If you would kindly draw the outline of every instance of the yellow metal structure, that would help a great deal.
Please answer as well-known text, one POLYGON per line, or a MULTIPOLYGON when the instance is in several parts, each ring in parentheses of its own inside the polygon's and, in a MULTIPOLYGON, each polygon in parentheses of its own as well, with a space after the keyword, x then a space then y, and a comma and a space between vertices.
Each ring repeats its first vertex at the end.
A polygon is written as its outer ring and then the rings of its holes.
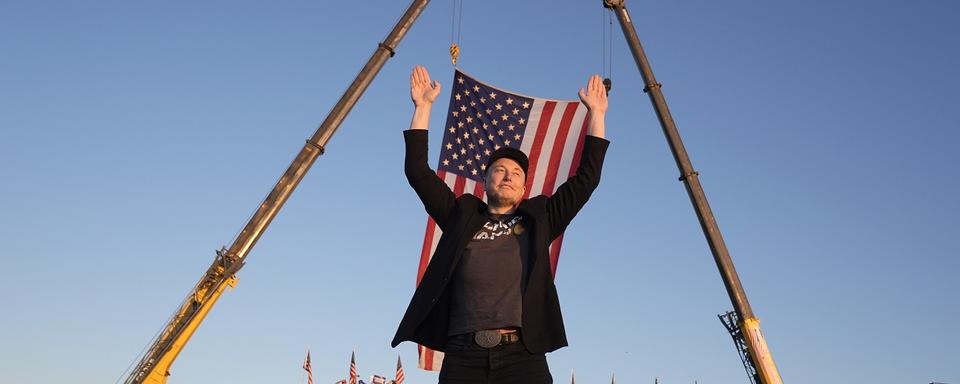
POLYGON ((196 315, 190 321, 186 323, 183 332, 177 337, 173 339, 171 347, 151 371, 143 382, 150 384, 165 384, 169 375, 169 371, 170 367, 179 354, 227 286, 234 288, 238 279, 234 276, 228 279, 226 283, 219 286, 214 289, 211 295, 200 307, 196 315))
POLYGON ((151 346, 141 358, 139 363, 126 379, 125 384, 165 384, 169 375, 169 369, 179 354, 227 287, 235 287, 238 280, 234 273, 242 267, 243 263, 227 256, 226 250, 219 251, 215 260, 187 298, 183 302, 177 311, 168 322, 151 346))
POLYGON ((770 351, 760 329, 760 321, 756 318, 747 318, 742 322, 741 327, 745 341, 750 351, 750 357, 753 363, 761 383, 770 384, 782 384, 782 380, 770 351))

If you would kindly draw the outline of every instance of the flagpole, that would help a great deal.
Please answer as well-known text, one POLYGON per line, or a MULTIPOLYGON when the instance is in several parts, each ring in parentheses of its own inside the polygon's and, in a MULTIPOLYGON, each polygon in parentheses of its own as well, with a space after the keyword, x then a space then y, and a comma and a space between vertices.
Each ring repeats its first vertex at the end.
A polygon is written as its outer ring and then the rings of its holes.
POLYGON ((754 315, 738 276, 720 231, 698 178, 698 173, 694 170, 661 90, 661 84, 657 82, 643 49, 625 5, 625 0, 603 0, 604 7, 612 9, 616 14, 624 34, 645 84, 644 91, 649 96, 680 172, 680 179, 684 183, 720 273, 729 297, 741 322, 740 326, 751 345, 747 351, 756 369, 760 384, 776 384, 783 383, 759 327, 759 321, 754 315))

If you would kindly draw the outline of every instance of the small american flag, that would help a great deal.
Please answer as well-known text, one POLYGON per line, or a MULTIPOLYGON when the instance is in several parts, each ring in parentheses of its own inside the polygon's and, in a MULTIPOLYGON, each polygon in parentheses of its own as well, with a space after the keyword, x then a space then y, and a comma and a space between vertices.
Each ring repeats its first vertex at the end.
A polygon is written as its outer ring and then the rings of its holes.
POLYGON ((357 369, 355 361, 355 352, 352 352, 351 357, 351 362, 349 371, 349 375, 348 384, 357 384, 358 382, 358 376, 357 369))
MULTIPOLYGON (((560 101, 522 96, 480 82, 459 71, 455 72, 437 173, 458 197, 467 192, 483 199, 486 163, 493 151, 502 147, 510 147, 522 150, 529 158, 525 197, 541 195, 551 196, 558 186, 575 173, 589 121, 587 108, 578 101, 560 101)), ((421 280, 439 240, 442 231, 429 216, 418 269, 417 284, 421 280)), ((440 370, 443 357, 442 353, 418 345, 419 368, 434 371, 440 370)), ((550 269, 555 275, 562 239, 562 235, 550 245, 550 269)))
POLYGON ((397 384, 403 384, 405 377, 404 371, 401 364, 400 358, 398 355, 397 365, 394 383, 397 384))
POLYGON ((306 358, 302 366, 303 369, 307 371, 308 375, 308 384, 313 384, 312 372, 312 368, 309 349, 306 354, 306 358))

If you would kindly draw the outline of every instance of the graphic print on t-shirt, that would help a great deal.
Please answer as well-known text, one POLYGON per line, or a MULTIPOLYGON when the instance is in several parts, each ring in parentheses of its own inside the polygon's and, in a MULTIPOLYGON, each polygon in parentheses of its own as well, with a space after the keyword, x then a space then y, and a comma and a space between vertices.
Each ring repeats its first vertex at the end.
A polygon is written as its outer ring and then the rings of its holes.
POLYGON ((517 215, 510 218, 503 217, 504 220, 488 220, 480 230, 474 235, 473 240, 494 240, 504 235, 511 234, 520 235, 525 230, 521 222, 522 216, 517 215))

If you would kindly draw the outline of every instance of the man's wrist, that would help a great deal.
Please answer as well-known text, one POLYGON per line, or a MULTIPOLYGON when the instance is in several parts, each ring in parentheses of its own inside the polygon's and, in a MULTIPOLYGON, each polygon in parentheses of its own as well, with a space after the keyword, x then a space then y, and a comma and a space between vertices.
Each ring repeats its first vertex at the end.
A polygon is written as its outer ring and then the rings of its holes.
POLYGON ((594 108, 592 109, 588 107, 588 111, 590 112, 591 116, 604 116, 608 109, 604 108, 594 108))
POLYGON ((426 129, 429 125, 429 121, 432 104, 425 104, 421 105, 416 105, 415 110, 412 117, 410 127, 412 129, 426 129))

